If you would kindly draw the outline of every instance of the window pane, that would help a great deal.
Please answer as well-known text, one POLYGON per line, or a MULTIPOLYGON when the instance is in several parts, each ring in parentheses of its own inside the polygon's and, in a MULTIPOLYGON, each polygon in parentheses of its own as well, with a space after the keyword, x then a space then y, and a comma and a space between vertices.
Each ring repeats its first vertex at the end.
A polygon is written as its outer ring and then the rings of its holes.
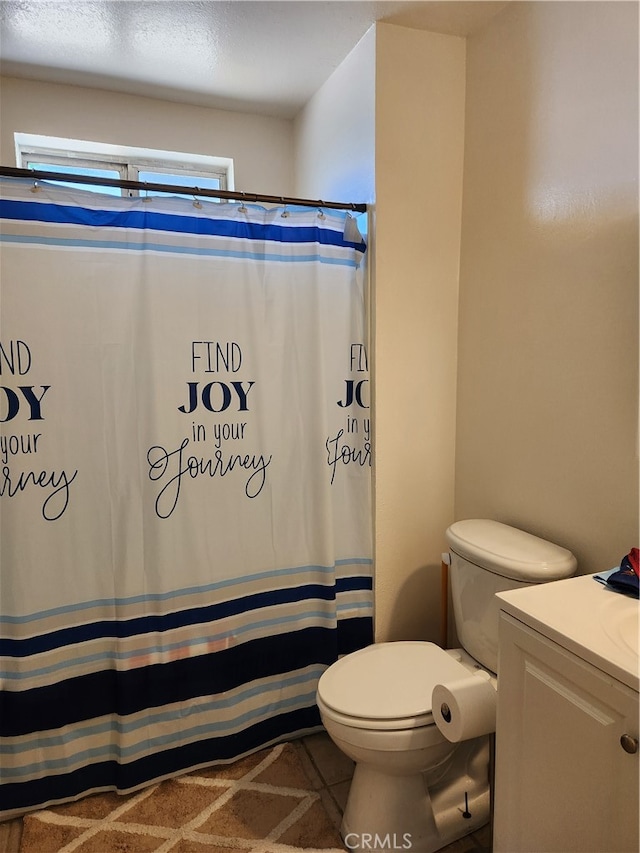
MULTIPOLYGON (((220 179, 216 177, 207 177, 190 174, 171 174, 163 172, 147 171, 138 171, 138 179, 140 182, 169 184, 184 187, 196 187, 200 189, 210 189, 215 190, 220 189, 220 179)), ((192 198, 194 194, 182 194, 178 192, 172 193, 157 192, 152 190, 151 194, 155 196, 173 196, 177 195, 192 198)))
MULTIPOLYGON (((119 179, 121 174, 116 170, 100 169, 76 166, 64 165, 42 162, 38 162, 28 161, 28 168, 39 170, 72 175, 77 175, 103 177, 113 179, 119 179)), ((119 196, 123 193, 119 187, 101 186, 97 185, 63 181, 50 180, 46 182, 77 189, 86 190, 119 196)))

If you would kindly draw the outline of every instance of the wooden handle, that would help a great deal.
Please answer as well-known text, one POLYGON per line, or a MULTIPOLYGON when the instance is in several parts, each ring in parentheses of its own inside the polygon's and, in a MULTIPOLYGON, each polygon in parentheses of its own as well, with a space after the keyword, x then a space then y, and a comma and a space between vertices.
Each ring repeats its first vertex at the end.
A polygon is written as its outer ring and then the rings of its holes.
POLYGON ((441 644, 443 649, 448 648, 448 567, 444 560, 441 564, 441 623, 441 644))

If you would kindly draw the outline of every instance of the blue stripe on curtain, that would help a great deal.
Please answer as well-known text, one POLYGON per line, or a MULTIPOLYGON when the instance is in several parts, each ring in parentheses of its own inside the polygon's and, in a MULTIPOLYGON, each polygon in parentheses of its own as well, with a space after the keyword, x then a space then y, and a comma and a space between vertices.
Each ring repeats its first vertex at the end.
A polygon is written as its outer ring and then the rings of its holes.
POLYGON ((2 789, 2 803, 8 814, 21 812, 31 804, 62 802, 76 797, 78 791, 95 793, 102 790, 133 791, 146 785, 150 779, 159 780, 183 772, 185 768, 197 769, 213 763, 232 761, 267 745, 280 741, 289 734, 294 736, 301 732, 316 730, 320 721, 315 703, 306 707, 262 720, 238 733, 222 737, 203 737, 196 742, 146 756, 134 762, 123 764, 117 761, 94 762, 72 772, 48 776, 27 782, 5 784, 2 789))
POLYGON ((0 234, 0 244, 20 243, 22 244, 55 248, 68 248, 128 251, 138 251, 142 248, 149 252, 198 256, 204 258, 214 258, 241 259, 285 263, 321 263, 358 268, 360 261, 356 258, 333 258, 319 252, 298 254, 293 257, 273 252, 225 250, 196 246, 180 246, 149 242, 145 240, 144 244, 112 240, 108 241, 25 236, 21 235, 17 236, 0 234))
POLYGON ((125 638, 153 631, 164 632, 187 625, 207 622, 272 605, 315 598, 330 600, 335 600, 335 588, 316 585, 306 585, 292 589, 264 592, 241 599, 203 607, 197 607, 187 611, 159 616, 150 616, 127 620, 109 621, 67 628, 41 636, 31 637, 24 640, 0 639, 0 655, 5 656, 22 657, 99 638, 110 637, 125 638))
MULTIPOLYGON (((176 591, 155 601, 142 597, 92 602, 71 609, 60 608, 9 620, 19 636, 0 640, 3 689, 0 696, 0 754, 3 758, 2 783, 17 777, 57 770, 56 759, 35 766, 28 754, 48 746, 66 744, 63 766, 116 749, 109 737, 103 746, 87 748, 87 739, 114 729, 131 737, 128 746, 116 750, 126 760, 149 747, 149 735, 177 716, 172 705, 199 697, 207 697, 196 713, 209 715, 204 729, 224 731, 263 715, 272 700, 273 685, 268 679, 278 676, 277 689, 295 687, 291 702, 316 705, 313 686, 321 668, 349 651, 372 642, 371 574, 339 574, 331 584, 330 572, 367 568, 372 561, 360 558, 337 567, 305 567, 291 571, 258 574, 242 580, 176 591), (296 585, 272 589, 214 604, 174 610, 177 601, 199 601, 248 583, 271 587, 276 578, 296 585), (118 620, 87 621, 92 613, 145 610, 151 607, 169 608, 166 614, 118 620), (326 583, 300 584, 299 579, 312 568, 321 571, 326 583), (236 705, 242 710, 222 719, 216 716, 222 707, 236 705), (59 621, 77 620, 79 624, 58 630, 54 627, 59 621), (150 708, 166 710, 135 719, 131 716, 150 708), (40 629, 39 623, 50 626, 47 634, 40 629), (315 668, 311 675, 303 670, 310 666, 315 668), (27 765, 22 764, 21 754, 26 754, 27 765), (234 689, 240 693, 228 700, 234 689)), ((183 740, 194 736, 188 727, 173 736, 183 740)), ((157 747, 166 740, 164 735, 153 740, 157 747)))
MULTIPOLYGON (((106 605, 120 608, 140 604, 140 603, 178 601, 186 596, 207 593, 213 590, 227 589, 269 577, 272 583, 283 579, 297 576, 302 572, 312 571, 333 576, 336 569, 340 570, 342 566, 371 566, 370 558, 357 558, 336 561, 335 566, 313 566, 295 567, 271 571, 267 573, 247 574, 240 579, 230 579, 198 587, 192 587, 160 593, 147 593, 143 596, 135 596, 127 598, 104 599, 95 601, 81 602, 45 611, 18 616, 0 615, 0 625, 28 624, 50 617, 56 617, 64 614, 75 613, 106 605)), ((339 576, 334 579, 337 592, 353 589, 371 589, 371 580, 369 576, 339 576)))
POLYGON ((361 259, 365 248, 343 213, 270 209, 203 203, 197 214, 186 199, 129 200, 9 180, 1 182, 2 253, 0 363, 0 819, 98 791, 130 791, 177 773, 238 758, 264 746, 319 729, 315 696, 318 678, 331 662, 374 641, 370 489, 371 457, 361 259), (247 489, 257 471, 260 488, 247 489))
POLYGON ((303 226, 286 226, 234 220, 215 220, 192 216, 157 213, 148 210, 136 211, 107 210, 57 204, 53 205, 33 202, 25 202, 0 199, 0 218, 8 220, 27 220, 51 223, 66 223, 94 227, 123 228, 200 235, 211 235, 252 240, 274 241, 280 243, 312 243, 349 247, 363 253, 365 248, 364 241, 352 242, 345 239, 343 235, 326 228, 303 226))
MULTIPOLYGON (((373 642, 371 606, 372 576, 347 576, 334 588, 318 585, 232 601, 224 614, 242 613, 255 605, 273 615, 271 630, 282 631, 265 635, 263 622, 229 634, 230 646, 221 648, 215 621, 205 607, 174 613, 171 627, 165 626, 166 639, 146 647, 147 635, 128 661, 114 656, 113 640, 104 630, 96 634, 106 653, 85 657, 84 648, 95 647, 96 635, 92 631, 71 646, 51 641, 33 645, 27 637, 28 656, 6 656, 3 661, 24 661, 14 683, 3 673, 5 688, 0 694, 0 804, 7 815, 97 790, 132 790, 150 779, 237 757, 269 743, 315 729, 321 724, 314 697, 317 681, 325 667, 342 655, 373 642), (62 653, 69 668, 90 666, 90 672, 65 678, 60 669, 41 686, 28 686, 39 679, 36 663, 52 651, 62 653), (206 634, 198 642, 172 643, 173 630, 196 623, 196 613, 206 634), (317 608, 335 596, 344 599, 341 617, 317 608), (302 601, 304 605, 288 623, 278 612, 285 605, 302 601), (264 635, 244 641, 242 634, 254 627, 264 635), (166 652, 170 660, 153 663, 166 652), (184 719, 185 702, 190 709, 184 719)), ((154 620, 131 620, 143 631, 155 631, 154 620)))
MULTIPOLYGON (((150 707, 155 708, 197 697, 219 695, 250 682, 295 671, 311 664, 330 664, 341 653, 340 628, 329 629, 315 627, 250 641, 235 647, 163 664, 153 664, 125 671, 107 670, 60 681, 44 687, 8 692, 3 695, 0 725, 0 737, 9 738, 71 725, 110 714, 128 716, 150 707)), ((371 619, 362 618, 351 626, 367 644, 371 641, 371 619)), ((3 780, 12 775, 11 767, 4 767, 3 780)))

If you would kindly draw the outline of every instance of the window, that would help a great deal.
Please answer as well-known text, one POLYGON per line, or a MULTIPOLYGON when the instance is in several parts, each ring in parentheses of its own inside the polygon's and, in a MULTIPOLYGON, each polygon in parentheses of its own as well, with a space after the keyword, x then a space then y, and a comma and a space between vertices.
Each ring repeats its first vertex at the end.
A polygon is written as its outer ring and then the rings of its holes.
MULTIPOLYGON (((160 150, 131 148, 93 142, 15 133, 17 166, 70 175, 85 175, 152 183, 159 183, 210 189, 233 190, 233 161, 229 158, 187 154, 160 150)), ((139 190, 63 181, 64 185, 97 192, 134 197, 139 195, 139 190)), ((153 191, 153 195, 182 195, 178 193, 162 193, 153 191)))

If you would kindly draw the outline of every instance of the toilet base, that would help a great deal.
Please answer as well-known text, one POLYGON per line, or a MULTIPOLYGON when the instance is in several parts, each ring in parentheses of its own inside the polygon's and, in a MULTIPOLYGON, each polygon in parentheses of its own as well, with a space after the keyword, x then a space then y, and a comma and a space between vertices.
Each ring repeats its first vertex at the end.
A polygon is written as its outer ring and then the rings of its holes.
MULTIPOLYGON (((357 763, 340 831, 347 848, 358 853, 432 853, 487 824, 490 819, 490 803, 488 778, 473 778, 466 772, 448 772, 433 785, 427 783, 427 774, 419 773, 404 776, 390 775, 369 764, 357 763)), ((465 754, 467 746, 461 744, 454 763, 459 770, 466 765, 470 756, 465 754)))
POLYGON ((356 765, 341 829, 342 837, 348 849, 370 853, 374 851, 420 851, 424 853, 431 853, 441 846, 428 792, 422 773, 401 777, 395 776, 391 777, 370 766, 360 764, 356 765))

